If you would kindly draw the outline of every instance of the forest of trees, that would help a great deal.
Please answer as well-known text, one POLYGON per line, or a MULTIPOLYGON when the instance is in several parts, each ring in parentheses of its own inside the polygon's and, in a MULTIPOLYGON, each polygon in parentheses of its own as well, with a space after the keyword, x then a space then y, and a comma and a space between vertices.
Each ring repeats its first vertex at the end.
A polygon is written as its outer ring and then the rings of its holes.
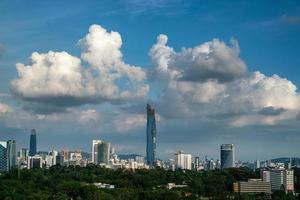
MULTIPOLYGON (((224 170, 201 171, 199 172, 187 170, 182 170, 170 171, 159 168, 150 170, 142 169, 133 171, 123 170, 113 170, 93 165, 85 167, 68 167, 54 166, 47 170, 42 169, 18 170, 13 170, 0 176, 0 199, 12 200, 19 199, 47 199, 56 200, 72 199, 77 200, 81 199, 98 200, 110 200, 116 199, 121 200, 140 199, 155 200, 204 199, 264 199, 263 195, 240 195, 232 192, 233 182, 238 181, 246 181, 250 178, 259 178, 259 171, 255 172, 246 168, 236 168, 224 170), (115 189, 99 189, 91 183, 97 183, 99 182, 115 185, 115 189), (167 183, 186 184, 186 188, 176 188, 169 190, 166 187, 167 183)), ((272 199, 297 199, 293 195, 284 193, 283 190, 273 193, 272 199)), ((299 179, 295 183, 296 192, 300 192, 299 179)), ((295 169, 295 173, 296 177, 300 177, 300 169, 295 169)))

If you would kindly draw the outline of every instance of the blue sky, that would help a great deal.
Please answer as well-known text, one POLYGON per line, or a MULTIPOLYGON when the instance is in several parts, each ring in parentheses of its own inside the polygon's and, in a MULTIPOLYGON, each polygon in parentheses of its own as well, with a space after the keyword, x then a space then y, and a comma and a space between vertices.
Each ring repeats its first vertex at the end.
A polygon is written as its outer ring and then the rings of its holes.
MULTIPOLYGON (((135 152, 144 154, 145 141, 144 112, 145 103, 150 100, 157 108, 160 120, 158 126, 158 149, 160 157, 168 157, 179 148, 200 156, 208 155, 217 158, 220 143, 234 143, 237 147, 237 157, 241 159, 263 159, 279 156, 300 156, 296 141, 300 139, 299 114, 299 89, 293 90, 291 84, 299 88, 300 60, 300 1, 205 1, 159 0, 147 1, 143 0, 97 1, 82 2, 78 1, 10 1, 2 0, 0 4, 0 89, 0 103, 9 107, 0 117, 0 139, 15 138, 20 147, 28 145, 30 127, 38 128, 39 149, 58 148, 82 148, 88 152, 92 138, 109 140, 125 153, 135 152), (130 83, 140 89, 146 85, 150 86, 146 95, 136 100, 109 98, 103 96, 101 91, 88 100, 76 99, 71 93, 68 100, 49 92, 45 96, 35 93, 33 98, 27 89, 21 91, 20 86, 26 82, 21 82, 15 89, 11 89, 12 80, 19 80, 15 63, 29 64, 29 58, 33 52, 44 53, 51 51, 58 52, 65 51, 72 56, 80 58, 83 51, 77 41, 89 34, 89 26, 97 24, 109 33, 114 30, 122 37, 122 45, 119 49, 123 56, 121 61, 132 66, 137 66, 148 75, 143 80, 130 83), (168 42, 165 46, 172 47, 172 62, 168 68, 187 74, 192 71, 182 72, 180 68, 195 64, 201 70, 203 66, 199 62, 193 63, 185 59, 182 47, 192 48, 217 38, 229 48, 233 46, 230 42, 233 37, 239 44, 238 61, 235 53, 227 66, 234 66, 240 59, 244 63, 227 73, 195 81, 167 78, 162 75, 162 80, 149 76, 161 76, 154 71, 160 67, 149 50, 157 43, 156 39, 159 34, 167 34, 168 42), (251 74, 258 70, 266 79, 261 85, 242 88, 250 93, 248 97, 257 99, 249 105, 237 100, 245 97, 236 88, 248 80, 258 79, 251 74), (234 102, 240 105, 241 109, 225 109, 211 117, 210 113, 216 113, 211 102, 234 107, 234 102), (220 76, 233 72, 235 79, 222 84, 220 76), (190 93, 174 96, 183 87, 192 87, 190 93), (79 129, 75 130, 71 127, 77 126, 76 117, 83 115, 79 129), (65 103, 63 108, 56 104, 60 102, 81 102, 76 106, 65 103), (122 124, 127 128, 111 129, 125 119, 129 120, 122 124), (235 71, 242 68, 246 68, 241 76, 235 78, 235 71), (271 119, 260 113, 267 111, 277 116, 271 119), (170 90, 168 84, 178 84, 177 91, 170 90), (174 113, 175 106, 182 107, 183 112, 174 113), (200 102, 191 101, 200 92, 200 102), (232 97, 223 101, 219 95, 232 97), (192 114, 184 112, 190 110, 198 111, 192 114), (205 91, 218 91, 207 95, 205 91), (280 79, 273 78, 273 74, 279 75, 280 79), (38 113, 46 108, 48 113, 38 113), (269 83, 273 89, 268 93, 269 83), (53 118, 58 118, 60 122, 54 122, 53 118), (287 94, 281 92, 291 89, 287 94), (288 88, 280 88, 284 84, 288 88), (188 99, 191 93, 193 98, 188 99)), ((116 82, 121 91, 128 86, 126 76, 116 82)), ((82 68, 94 67, 93 61, 81 58, 82 68)), ((158 47, 157 55, 164 50, 158 47)), ((215 43, 217 49, 223 44, 215 43)), ((200 74, 206 71, 195 71, 200 74)), ((223 66, 223 60, 218 62, 223 66)))

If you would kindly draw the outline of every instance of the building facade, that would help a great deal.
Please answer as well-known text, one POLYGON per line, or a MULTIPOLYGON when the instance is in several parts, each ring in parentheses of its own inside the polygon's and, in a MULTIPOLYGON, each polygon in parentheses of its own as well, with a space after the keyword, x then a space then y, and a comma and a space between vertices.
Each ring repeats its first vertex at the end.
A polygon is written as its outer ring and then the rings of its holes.
POLYGON ((223 169, 235 167, 234 163, 235 161, 235 152, 234 145, 232 144, 222 144, 221 147, 220 151, 221 165, 221 169, 223 169))
POLYGON ((175 153, 175 167, 178 168, 191 170, 192 164, 191 159, 192 161, 192 157, 191 154, 184 154, 183 151, 177 151, 179 152, 175 153))
POLYGON ((155 109, 153 108, 148 104, 147 105, 147 128, 146 133, 147 143, 146 147, 147 163, 150 166, 154 166, 156 158, 155 159, 156 153, 156 124, 155 113, 155 109))
POLYGON ((261 173, 262 180, 265 182, 270 182, 272 191, 273 190, 280 190, 284 189, 287 192, 293 192, 294 190, 294 171, 291 169, 272 169, 268 170, 263 170, 261 173))
POLYGON ((17 157, 16 152, 16 141, 14 140, 8 140, 7 143, 7 169, 9 170, 15 167, 16 167, 16 161, 17 157))
POLYGON ((98 145, 98 164, 104 164, 108 165, 109 164, 110 152, 110 143, 106 142, 102 142, 102 143, 98 145))
POLYGON ((247 182, 243 181, 234 183, 233 188, 234 188, 234 192, 243 193, 262 193, 271 194, 271 186, 269 182, 264 182, 260 179, 249 179, 247 182))
POLYGON ((36 155, 37 151, 37 146, 36 142, 37 144, 36 137, 36 130, 34 129, 31 130, 30 141, 29 156, 33 156, 36 155))
POLYGON ((93 140, 92 143, 92 163, 97 164, 99 164, 98 159, 98 145, 99 145, 103 142, 100 140, 93 140))
POLYGON ((4 172, 7 171, 7 142, 5 141, 0 141, 0 172, 4 172))

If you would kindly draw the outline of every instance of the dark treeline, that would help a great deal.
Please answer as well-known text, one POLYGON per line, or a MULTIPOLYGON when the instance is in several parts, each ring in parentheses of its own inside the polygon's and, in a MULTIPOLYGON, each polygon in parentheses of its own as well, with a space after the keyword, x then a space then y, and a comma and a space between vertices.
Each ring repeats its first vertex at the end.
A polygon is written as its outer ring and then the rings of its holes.
MULTIPOLYGON (((132 199, 162 200, 199 199, 263 199, 263 195, 240 195, 233 193, 233 182, 238 181, 246 181, 250 178, 259 178, 259 171, 254 172, 246 168, 236 168, 224 170, 202 171, 198 172, 186 170, 167 171, 159 168, 151 170, 140 169, 135 171, 121 170, 112 170, 92 165, 85 167, 66 167, 56 166, 52 167, 48 170, 39 169, 23 170, 13 170, 0 176, 0 199, 47 199, 56 200, 72 199, 76 200, 87 199, 91 200, 106 199, 104 200, 117 199, 123 200, 132 199), (95 186, 88 183, 97 183, 100 182, 115 185, 115 189, 99 189, 95 186), (187 188, 176 188, 169 190, 166 187, 167 183, 186 184, 187 188)), ((282 190, 273 194, 273 199, 295 199, 291 194, 286 195, 282 190)), ((295 175, 300 178, 300 170, 295 168, 295 175)), ((300 192, 299 181, 296 181, 296 191, 300 192)))

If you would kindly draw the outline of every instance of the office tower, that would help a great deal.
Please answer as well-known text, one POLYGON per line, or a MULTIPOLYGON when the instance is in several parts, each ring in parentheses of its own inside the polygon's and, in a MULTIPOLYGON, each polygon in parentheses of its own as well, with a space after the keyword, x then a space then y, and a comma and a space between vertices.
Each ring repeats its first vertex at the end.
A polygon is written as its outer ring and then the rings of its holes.
POLYGON ((20 149, 20 158, 23 160, 27 161, 29 154, 29 152, 27 148, 24 148, 20 149))
POLYGON ((69 151, 65 149, 62 150, 62 154, 64 161, 70 160, 69 159, 70 155, 69 157, 69 151))
POLYGON ((28 164, 27 168, 29 169, 34 168, 42 168, 43 166, 43 161, 42 156, 36 155, 31 157, 30 155, 28 158, 28 164))
POLYGON ((257 159, 254 163, 254 165, 255 169, 259 169, 260 167, 260 161, 258 160, 257 159))
POLYGON ((5 141, 0 141, 0 172, 4 172, 7 171, 7 142, 5 141))
POLYGON ((146 152, 147 160, 147 164, 150 166, 154 166, 155 164, 156 143, 156 126, 155 113, 155 109, 153 108, 148 104, 147 105, 147 131, 146 129, 147 136, 146 134, 147 140, 146 152))
POLYGON ((15 167, 16 167, 16 157, 17 159, 16 152, 16 144, 15 140, 8 140, 7 143, 7 169, 9 170, 15 167))
POLYGON ((272 190, 279 190, 283 189, 282 186, 283 185, 286 192, 293 192, 294 190, 294 171, 290 169, 272 169, 268 170, 265 170, 261 172, 261 175, 264 182, 270 182, 272 190))
POLYGON ((284 176, 283 181, 285 188, 286 192, 294 192, 294 170, 288 169, 286 170, 284 170, 284 176))
POLYGON ((221 151, 220 155, 221 159, 221 169, 230 168, 234 167, 235 158, 234 145, 232 144, 222 144, 221 147, 221 151))
POLYGON ((192 158, 191 154, 184 154, 183 151, 177 151, 179 152, 175 153, 175 164, 176 168, 187 169, 191 170, 191 158, 192 158))
POLYGON ((65 166, 64 165, 64 157, 62 153, 58 152, 56 156, 56 160, 55 158, 56 162, 55 165, 65 166))
POLYGON ((102 143, 102 141, 100 140, 92 140, 92 163, 97 164, 99 164, 98 159, 98 145, 102 143))
POLYGON ((36 138, 36 131, 37 130, 33 129, 31 131, 30 139, 30 143, 29 156, 33 156, 36 155, 37 151, 36 138))
POLYGON ((195 159, 194 166, 196 170, 199 168, 200 161, 199 157, 195 157, 195 159))
POLYGON ((104 164, 108 165, 109 161, 110 153, 110 143, 106 142, 102 142, 101 144, 98 144, 98 164, 104 164))

